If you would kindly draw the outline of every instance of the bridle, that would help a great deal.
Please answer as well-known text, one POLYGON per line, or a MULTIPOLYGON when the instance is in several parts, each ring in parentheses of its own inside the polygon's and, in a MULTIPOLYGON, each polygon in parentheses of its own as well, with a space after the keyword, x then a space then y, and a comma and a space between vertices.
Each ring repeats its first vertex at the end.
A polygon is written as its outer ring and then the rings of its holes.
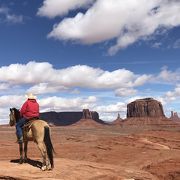
POLYGON ((10 126, 14 126, 16 123, 15 110, 14 109, 10 109, 9 119, 10 118, 9 124, 10 126))

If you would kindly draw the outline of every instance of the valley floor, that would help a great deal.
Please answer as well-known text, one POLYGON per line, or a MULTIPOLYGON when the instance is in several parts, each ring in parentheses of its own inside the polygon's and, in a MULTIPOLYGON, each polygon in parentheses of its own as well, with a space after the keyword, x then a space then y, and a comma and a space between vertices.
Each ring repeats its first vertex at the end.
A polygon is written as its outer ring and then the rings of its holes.
POLYGON ((52 141, 56 152, 55 157, 55 168, 51 171, 44 172, 40 170, 41 160, 40 153, 35 143, 29 142, 28 153, 30 159, 28 163, 22 165, 18 164, 19 153, 15 135, 15 127, 0 126, 0 179, 24 180, 29 179, 53 180, 57 179, 68 180, 136 180, 180 180, 180 127, 169 127, 161 128, 145 126, 139 127, 104 126, 96 127, 82 127, 78 126, 58 127, 51 127, 52 133, 52 141))

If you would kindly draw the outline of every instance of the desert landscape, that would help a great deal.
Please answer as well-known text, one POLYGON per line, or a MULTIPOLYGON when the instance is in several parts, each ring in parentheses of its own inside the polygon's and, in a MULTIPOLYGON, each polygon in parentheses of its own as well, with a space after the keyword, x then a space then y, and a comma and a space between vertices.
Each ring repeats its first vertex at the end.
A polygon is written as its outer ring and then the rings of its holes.
POLYGON ((53 180, 57 179, 68 180, 149 180, 180 180, 180 124, 176 117, 176 121, 166 118, 163 114, 163 107, 157 108, 158 102, 152 99, 146 99, 141 103, 137 102, 135 111, 139 112, 139 108, 147 106, 145 109, 148 113, 147 118, 145 113, 138 114, 139 118, 128 109, 128 118, 124 120, 117 119, 112 123, 101 123, 94 120, 88 115, 89 111, 84 111, 83 118, 77 122, 67 126, 61 126, 51 125, 51 132, 52 140, 56 153, 54 156, 55 166, 52 171, 41 171, 41 155, 35 143, 30 142, 28 148, 28 155, 29 159, 27 163, 21 164, 18 163, 19 153, 15 135, 15 127, 10 127, 7 125, 0 126, 0 179, 21 180, 36 179, 53 180), (131 113, 135 117, 129 117, 131 113))

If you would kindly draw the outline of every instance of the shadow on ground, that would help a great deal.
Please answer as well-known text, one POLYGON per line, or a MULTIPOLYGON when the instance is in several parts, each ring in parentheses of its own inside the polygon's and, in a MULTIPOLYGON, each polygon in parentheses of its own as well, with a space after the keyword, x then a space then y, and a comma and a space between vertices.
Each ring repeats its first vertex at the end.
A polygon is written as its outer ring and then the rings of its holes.
MULTIPOLYGON (((23 163, 31 164, 29 165, 39 168, 43 167, 42 166, 42 162, 36 160, 28 159, 27 158, 26 162, 23 163)), ((14 159, 9 161, 12 163, 19 163, 19 159, 14 159)), ((0 178, 1 180, 1 176, 0 178)))
POLYGON ((0 179, 7 180, 22 180, 19 178, 15 178, 8 176, 0 176, 0 179))

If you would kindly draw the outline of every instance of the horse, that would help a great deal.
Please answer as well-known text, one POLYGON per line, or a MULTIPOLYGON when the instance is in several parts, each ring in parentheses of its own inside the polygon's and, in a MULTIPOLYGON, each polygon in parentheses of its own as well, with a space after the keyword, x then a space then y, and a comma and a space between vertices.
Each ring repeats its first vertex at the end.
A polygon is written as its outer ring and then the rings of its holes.
MULTIPOLYGON (((21 143, 19 143, 19 148, 20 156, 19 163, 21 164, 28 161, 27 154, 28 141, 34 141, 37 145, 41 153, 42 157, 42 166, 41 168, 43 171, 48 170, 52 170, 54 167, 53 153, 55 152, 51 141, 50 132, 50 128, 48 124, 43 120, 38 119, 36 120, 29 121, 29 125, 25 125, 25 128, 23 128, 23 139, 23 143, 21 143), (23 149, 23 144, 24 143, 24 147, 23 149), (27 129, 29 130, 24 130, 27 129)), ((10 118, 9 125, 14 127, 21 117, 20 116, 20 112, 18 109, 14 108, 10 108, 9 120, 10 118)))

